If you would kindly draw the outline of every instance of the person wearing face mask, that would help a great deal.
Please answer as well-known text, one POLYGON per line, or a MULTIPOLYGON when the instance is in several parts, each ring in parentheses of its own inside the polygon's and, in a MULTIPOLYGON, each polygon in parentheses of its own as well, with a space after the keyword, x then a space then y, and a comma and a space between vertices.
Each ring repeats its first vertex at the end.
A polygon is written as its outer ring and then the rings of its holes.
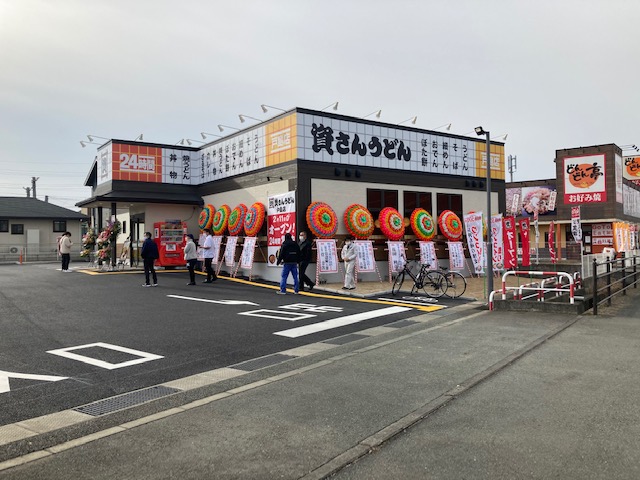
POLYGON ((304 291, 304 284, 308 285, 309 291, 313 290, 315 283, 307 276, 305 272, 311 260, 312 254, 312 242, 309 240, 305 231, 301 231, 299 235, 299 240, 298 244, 300 249, 299 278, 300 291, 304 291))
POLYGON ((345 264, 345 279, 343 289, 348 290, 352 290, 356 288, 355 277, 355 270, 357 255, 356 247, 352 236, 348 236, 345 240, 345 242, 341 252, 341 257, 345 264))

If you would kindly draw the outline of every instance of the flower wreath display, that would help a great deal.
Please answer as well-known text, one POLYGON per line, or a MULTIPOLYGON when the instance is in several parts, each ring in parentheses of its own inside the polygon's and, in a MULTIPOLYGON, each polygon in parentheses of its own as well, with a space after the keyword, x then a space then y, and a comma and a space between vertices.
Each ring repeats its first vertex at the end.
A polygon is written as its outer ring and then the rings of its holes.
POLYGON ((358 239, 366 239, 370 237, 374 229, 374 221, 371 214, 367 208, 359 204, 351 204, 346 210, 344 214, 344 223, 348 232, 358 239))
POLYGON ((462 237, 463 230, 462 227, 462 223, 459 217, 455 213, 450 210, 445 210, 438 216, 438 225, 442 234, 450 241, 459 241, 462 237))
POLYGON ((425 209, 417 208, 412 213, 410 219, 410 224, 414 233, 419 240, 428 241, 435 237, 436 233, 436 224, 432 216, 425 209))
POLYGON ((247 206, 241 203, 234 208, 231 212, 229 216, 228 223, 228 228, 230 236, 238 236, 242 232, 244 224, 245 217, 247 212, 247 206))
POLYGON ((210 229, 212 225, 215 212, 215 207, 210 204, 206 204, 203 208, 199 216, 198 222, 199 230, 210 229))
POLYGON ((227 227, 228 220, 231 208, 228 205, 224 204, 217 210, 213 218, 212 228, 214 235, 222 235, 227 227))
POLYGON ((313 202, 308 206, 306 213, 306 218, 309 228, 314 235, 319 238, 330 238, 334 236, 337 230, 337 217, 333 209, 327 204, 323 202, 313 202))
POLYGON ((404 220, 400 214, 395 208, 389 207, 385 207, 380 212, 378 219, 382 233, 390 240, 395 241, 399 240, 403 237, 405 230, 404 220))
POLYGON ((257 236, 257 235, 262 227, 265 217, 266 212, 263 204, 259 202, 256 202, 247 210, 244 221, 244 227, 245 235, 251 237, 257 236))

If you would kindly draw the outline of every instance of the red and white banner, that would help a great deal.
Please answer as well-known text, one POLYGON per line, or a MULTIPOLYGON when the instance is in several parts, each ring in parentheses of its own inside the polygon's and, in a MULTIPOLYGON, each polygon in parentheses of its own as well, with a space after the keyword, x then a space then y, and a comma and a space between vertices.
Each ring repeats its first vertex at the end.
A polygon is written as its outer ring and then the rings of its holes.
POLYGON ((290 233, 295 240, 296 234, 296 220, 295 191, 268 197, 267 226, 268 266, 276 266, 278 250, 283 242, 286 233, 290 233))
POLYGON ((582 232, 580 214, 580 205, 575 207, 571 207, 571 232, 573 237, 576 242, 582 242, 582 232))
POLYGON ((462 242, 447 242, 449 254, 449 258, 450 264, 449 269, 453 271, 458 270, 463 270, 465 267, 465 259, 463 246, 462 242))
POLYGON ((244 237, 243 249, 241 254, 240 263, 240 267, 244 269, 251 269, 253 264, 255 248, 257 239, 256 237, 244 237))
POLYGON ((530 266, 530 225, 529 218, 524 218, 519 220, 519 225, 522 243, 522 266, 530 266))
POLYGON ((317 257, 317 269, 318 273, 338 273, 338 259, 336 241, 335 239, 316 239, 317 257))
POLYGON ((557 260, 555 246, 555 226, 553 221, 551 221, 549 226, 548 239, 548 243, 551 262, 553 264, 557 263, 557 260))
POLYGON ((434 242, 430 241, 419 241, 420 253, 420 263, 423 265, 427 265, 429 269, 438 269, 438 264, 434 242))
POLYGON ((464 215, 464 222, 469 253, 474 267, 474 272, 477 274, 484 273, 484 264, 483 260, 484 256, 484 252, 482 212, 475 212, 464 215))
POLYGON ((508 216, 503 219, 503 233, 504 255, 504 265, 505 269, 513 269, 517 268, 517 250, 516 227, 515 218, 512 216, 508 216))
POLYGON ((387 241, 388 247, 388 258, 390 273, 393 273, 402 271, 406 262, 406 257, 404 247, 404 242, 400 241, 387 241))
POLYGON ((354 242, 357 254, 357 268, 360 273, 372 272, 376 272, 376 267, 374 255, 373 242, 370 240, 358 240, 354 242))
POLYGON ((504 265, 504 253, 503 230, 503 221, 502 214, 491 215, 492 252, 493 271, 502 269, 504 265))

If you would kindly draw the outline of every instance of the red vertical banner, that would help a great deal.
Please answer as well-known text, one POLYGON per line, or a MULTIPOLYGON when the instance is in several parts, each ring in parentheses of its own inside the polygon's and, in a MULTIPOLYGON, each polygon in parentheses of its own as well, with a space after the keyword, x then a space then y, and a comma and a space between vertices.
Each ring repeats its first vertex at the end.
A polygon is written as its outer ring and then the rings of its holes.
POLYGON ((555 226, 553 221, 551 221, 549 226, 548 239, 548 243, 551 262, 552 264, 556 264, 557 260, 555 248, 555 226))
POLYGON ((530 266, 530 238, 529 234, 530 226, 529 218, 524 218, 519 221, 520 230, 522 242, 522 266, 530 266))
POLYGON ((517 251, 516 232, 515 219, 513 216, 503 217, 503 231, 504 257, 504 269, 515 269, 517 266, 517 251))

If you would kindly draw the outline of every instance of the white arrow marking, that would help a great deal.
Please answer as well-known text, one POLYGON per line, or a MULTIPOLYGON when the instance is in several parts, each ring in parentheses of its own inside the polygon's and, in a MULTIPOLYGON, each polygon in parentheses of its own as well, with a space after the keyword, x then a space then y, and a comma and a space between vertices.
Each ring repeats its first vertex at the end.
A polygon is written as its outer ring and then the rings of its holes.
POLYGON ((168 297, 173 298, 203 302, 209 303, 213 303, 227 305, 251 305, 255 306, 260 305, 249 301, 239 300, 214 300, 183 296, 177 295, 167 295, 168 297))
POLYGON ((412 308, 406 307, 394 306, 372 311, 355 314, 336 318, 322 322, 317 323, 304 326, 276 332, 274 334, 291 338, 295 338, 323 331, 348 325, 364 321, 370 319, 394 314, 410 310, 412 308))
POLYGON ((44 375, 27 374, 4 371, 0 371, 0 393, 10 392, 10 387, 9 378, 15 378, 31 380, 44 381, 54 382, 62 380, 69 378, 70 377, 64 377, 44 375))

